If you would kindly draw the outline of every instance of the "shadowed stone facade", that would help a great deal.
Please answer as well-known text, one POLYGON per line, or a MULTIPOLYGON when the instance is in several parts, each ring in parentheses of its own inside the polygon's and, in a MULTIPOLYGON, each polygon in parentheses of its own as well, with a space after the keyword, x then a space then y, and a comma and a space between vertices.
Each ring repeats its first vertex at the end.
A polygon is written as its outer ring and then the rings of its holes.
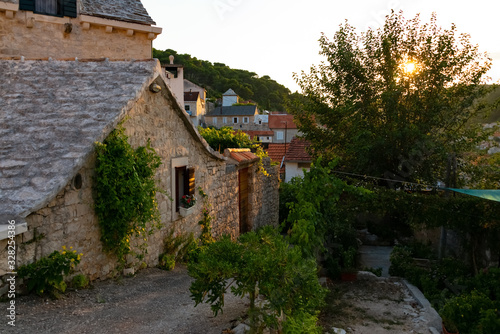
MULTIPOLYGON (((201 187, 208 195, 211 207, 210 212, 214 218, 213 233, 216 237, 227 233, 236 238, 239 234, 238 183, 237 167, 208 147, 168 89, 157 61, 137 62, 111 62, 83 63, 63 61, 44 65, 50 72, 70 73, 78 68, 88 76, 88 82, 81 76, 78 81, 79 89, 69 80, 65 81, 67 104, 61 103, 56 99, 52 107, 41 108, 36 115, 29 108, 16 111, 18 115, 2 112, 1 116, 13 126, 2 129, 12 136, 2 136, 3 143, 12 148, 10 156, 19 156, 17 168, 9 168, 19 174, 5 177, 6 168, 2 169, 2 182, 13 180, 17 188, 2 189, 2 216, 16 215, 27 222, 28 231, 16 236, 18 265, 34 261, 64 246, 73 248, 84 254, 77 270, 93 279, 103 279, 113 274, 117 264, 116 257, 103 251, 98 222, 93 209, 92 185, 95 161, 93 142, 103 140, 118 122, 122 121, 132 147, 144 146, 149 138, 152 146, 163 160, 156 177, 158 186, 172 196, 172 161, 179 158, 186 159, 189 167, 195 167, 195 188, 201 187), (16 155, 15 146, 24 146, 14 137, 16 129, 35 150, 16 155), (102 94, 103 100, 96 99, 88 106, 84 90, 89 94, 102 94), (32 196, 22 199, 15 194, 27 185, 32 196), (161 85, 161 93, 151 93, 148 88, 151 83, 161 85), (117 81, 123 83, 120 87, 129 93, 113 88, 117 81), (32 179, 44 176, 38 188, 32 179), (99 81, 102 87, 87 88, 99 81), (82 95, 80 101, 72 94, 82 95), (32 125, 30 129, 22 128, 28 124, 32 125), (131 80, 130 86, 126 85, 127 80, 131 80), (37 163, 46 159, 46 164, 37 163)), ((177 233, 200 233, 198 222, 202 217, 202 200, 198 201, 192 214, 186 217, 179 216, 168 196, 158 192, 157 196, 163 227, 148 238, 148 253, 143 261, 149 266, 157 265, 159 254, 163 252, 165 234, 173 227, 177 233)), ((271 176, 267 177, 258 172, 257 166, 251 166, 250 198, 252 210, 249 218, 254 228, 266 224, 277 225, 278 187, 277 167, 270 167, 268 159, 265 164, 271 176)), ((36 68, 39 76, 43 76, 42 62, 3 61, 1 65, 16 69, 11 71, 12 78, 20 77, 23 70, 36 68)), ((1 102, 7 104, 16 102, 20 107, 32 98, 10 95, 10 100, 1 102)), ((30 96, 42 95, 40 90, 62 91, 51 85, 41 85, 30 96)), ((0 241, 0 257, 7 256, 7 239, 0 241)), ((141 263, 130 255, 129 264, 137 268, 141 263)), ((0 263, 0 276, 8 272, 6 263, 0 263)), ((8 285, 2 285, 0 292, 4 292, 8 285)))

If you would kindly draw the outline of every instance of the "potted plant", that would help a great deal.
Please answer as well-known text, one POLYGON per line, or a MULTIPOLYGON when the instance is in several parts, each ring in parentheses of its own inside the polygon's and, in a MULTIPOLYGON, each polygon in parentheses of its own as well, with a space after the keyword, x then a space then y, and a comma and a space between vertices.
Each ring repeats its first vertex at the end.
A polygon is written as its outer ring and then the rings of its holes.
POLYGON ((355 261, 357 250, 353 247, 349 247, 349 249, 345 251, 342 252, 342 256, 343 266, 341 273, 341 280, 344 281, 355 281, 357 278, 357 271, 355 267, 356 261, 355 261))
POLYGON ((179 214, 184 217, 188 216, 190 214, 194 211, 194 207, 196 203, 196 199, 194 195, 185 195, 181 197, 180 203, 179 214))

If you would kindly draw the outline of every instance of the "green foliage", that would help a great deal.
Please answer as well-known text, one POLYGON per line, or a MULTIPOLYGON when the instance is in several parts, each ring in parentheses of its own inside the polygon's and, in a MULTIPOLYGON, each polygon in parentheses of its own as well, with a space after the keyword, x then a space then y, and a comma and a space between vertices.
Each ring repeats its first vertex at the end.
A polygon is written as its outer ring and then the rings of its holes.
POLYGON ((201 246, 206 246, 215 241, 212 235, 212 217, 209 212, 210 208, 209 200, 208 199, 208 195, 203 191, 201 187, 199 189, 199 193, 203 200, 203 218, 198 223, 202 229, 199 239, 201 246))
MULTIPOLYGON (((475 273, 479 269, 488 265, 478 251, 480 243, 487 246, 491 249, 497 249, 500 244, 500 236, 499 232, 500 226, 500 203, 471 196, 460 195, 448 196, 443 191, 437 192, 404 191, 402 190, 396 191, 385 188, 373 187, 374 196, 370 197, 357 205, 361 212, 365 211, 379 217, 385 217, 383 224, 386 224, 388 229, 394 232, 394 238, 401 240, 407 239, 413 235, 413 231, 436 228, 443 226, 456 232, 460 238, 464 251, 468 253, 470 260, 474 265, 475 273)), ((427 257, 423 255, 418 257, 427 257)))
POLYGON ((68 251, 64 245, 61 251, 55 251, 46 257, 43 257, 37 261, 30 264, 19 267, 17 273, 20 278, 24 278, 27 282, 27 287, 29 292, 34 291, 41 296, 45 292, 52 293, 65 292, 67 286, 63 277, 68 275, 80 261, 82 254, 77 254, 76 250, 72 250, 72 246, 68 251))
POLYGON ((455 325, 460 334, 496 333, 500 328, 500 324, 498 312, 493 301, 479 291, 474 290, 469 293, 458 296, 449 300, 440 311, 441 316, 445 322, 455 325), (493 331, 484 331, 482 330, 489 328, 496 329, 493 331))
POLYGON ((351 271, 355 270, 356 264, 356 260, 357 248, 351 247, 348 248, 348 249, 342 252, 342 259, 343 269, 346 271, 351 271))
POLYGON ((89 278, 85 275, 81 274, 78 274, 72 278, 71 285, 73 288, 78 289, 84 289, 88 287, 90 283, 90 282, 89 278))
MULTIPOLYGON (((348 235, 354 233, 353 226, 353 219, 347 212, 340 209, 338 204, 342 196, 346 203, 353 199, 348 196, 352 196, 359 201, 370 192, 364 189, 351 186, 335 176, 332 172, 336 166, 335 162, 328 163, 325 167, 321 166, 323 160, 319 159, 311 166, 310 171, 305 171, 303 178, 293 178, 289 185, 283 186, 283 196, 290 201, 286 203, 287 213, 282 205, 280 211, 281 217, 286 219, 283 225, 290 237, 290 242, 300 247, 306 256, 313 256, 324 250, 327 233, 331 242, 337 242, 341 235, 345 241, 353 240, 348 235)), ((356 245, 355 241, 349 245, 345 244, 345 249, 356 245)))
POLYGON ((500 153, 496 153, 491 155, 485 155, 484 151, 479 151, 479 152, 471 154, 467 157, 468 162, 467 167, 464 171, 465 173, 470 179, 468 183, 474 189, 500 189, 500 153))
POLYGON ((313 259, 303 259, 301 251, 298 247, 290 247, 289 243, 273 227, 266 227, 256 232, 251 232, 241 235, 236 243, 227 236, 202 248, 198 255, 196 262, 190 262, 188 266, 189 273, 195 280, 192 284, 190 290, 193 298, 197 304, 204 302, 209 303, 215 315, 223 310, 224 302, 224 294, 230 289, 236 295, 241 297, 247 294, 250 298, 250 317, 252 330, 256 332, 264 326, 280 331, 284 328, 288 329, 290 333, 305 333, 316 328, 315 321, 317 315, 316 310, 323 302, 326 293, 319 284, 316 274, 316 264, 313 259), (257 305, 258 295, 265 298, 266 302, 257 305))
POLYGON ((381 267, 374 268, 372 267, 367 267, 363 268, 363 271, 367 271, 372 273, 378 277, 381 277, 382 275, 383 268, 381 267))
POLYGON ((263 166, 263 159, 268 157, 267 152, 264 151, 258 142, 252 141, 247 134, 240 130, 236 131, 229 127, 223 127, 219 129, 211 127, 207 128, 197 127, 200 134, 207 142, 211 148, 220 152, 222 154, 226 148, 250 148, 260 159, 257 164, 260 172, 267 176, 270 176, 263 166))
POLYGON ((218 151, 222 154, 226 148, 245 148, 256 149, 259 145, 258 143, 253 141, 249 138, 247 134, 240 130, 236 131, 229 127, 223 127, 218 129, 211 127, 206 128, 198 127, 198 130, 200 134, 214 150, 218 151))
POLYGON ((156 199, 157 188, 154 179, 157 168, 161 165, 161 159, 148 142, 146 147, 140 147, 134 150, 128 142, 123 127, 119 126, 113 131, 103 143, 96 143, 97 160, 95 172, 94 193, 95 211, 98 217, 101 230, 101 239, 105 249, 116 254, 120 262, 124 264, 126 255, 131 252, 131 239, 134 235, 140 239, 139 249, 145 252, 147 245, 147 235, 152 233, 153 229, 160 226, 160 217, 156 199))
POLYGON ((190 258, 192 250, 198 248, 196 239, 194 237, 193 233, 185 234, 179 233, 175 235, 175 229, 173 228, 168 231, 168 232, 164 240, 164 249, 162 254, 160 254, 158 267, 165 270, 170 270, 174 269, 176 263, 183 263, 187 262, 190 258))
POLYGON ((187 54, 178 54, 175 50, 168 49, 164 51, 153 49, 153 57, 159 59, 162 65, 169 65, 169 55, 175 55, 175 64, 182 64, 184 67, 184 77, 192 82, 205 88, 209 98, 220 98, 224 92, 231 88, 240 96, 245 100, 253 100, 257 102, 260 108, 269 110, 284 111, 284 99, 291 93, 287 88, 273 80, 268 76, 258 77, 256 73, 243 70, 232 69, 225 65, 220 63, 212 63, 208 61, 198 59, 187 54))
POLYGON ((181 206, 185 208, 189 208, 195 205, 196 203, 196 197, 193 195, 183 195, 180 201, 181 202, 181 206))
POLYGON ((158 267, 165 270, 169 271, 174 269, 175 268, 176 258, 175 254, 171 254, 164 253, 159 256, 159 262, 158 267))
POLYGON ((446 31, 437 26, 435 14, 429 23, 422 25, 418 16, 411 20, 405 20, 402 13, 393 13, 387 16, 383 28, 367 31, 359 34, 347 23, 341 26, 331 41, 324 34, 320 39, 320 53, 327 59, 318 66, 313 66, 308 74, 294 75, 307 99, 290 104, 290 108, 299 129, 312 144, 313 152, 330 157, 334 156, 341 157, 341 167, 352 173, 417 181, 433 182, 444 177, 448 154, 452 152, 459 156, 473 149, 481 138, 478 134, 479 124, 470 124, 469 120, 479 114, 485 113, 491 106, 476 101, 494 88, 484 85, 485 75, 491 65, 491 60, 471 44, 469 35, 459 35, 454 24, 446 31), (416 69, 412 72, 407 71, 405 65, 411 61, 416 69))

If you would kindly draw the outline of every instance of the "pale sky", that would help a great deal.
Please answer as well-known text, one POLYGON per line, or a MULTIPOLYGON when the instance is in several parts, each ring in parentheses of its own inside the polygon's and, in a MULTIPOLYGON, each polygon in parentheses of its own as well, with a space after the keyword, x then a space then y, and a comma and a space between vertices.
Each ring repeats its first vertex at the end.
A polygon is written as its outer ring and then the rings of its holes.
POLYGON ((453 1, 449 0, 313 0, 304 1, 283 0, 141 0, 145 7, 158 26, 163 28, 163 32, 152 44, 158 50, 172 49, 180 53, 187 53, 199 59, 223 63, 235 69, 241 69, 254 72, 261 76, 268 75, 277 82, 289 88, 292 92, 299 89, 292 77, 293 72, 308 71, 312 64, 318 64, 323 59, 318 55, 319 47, 318 40, 323 32, 329 37, 333 37, 339 26, 347 19, 359 32, 364 31, 369 27, 376 28, 382 26, 386 15, 393 9, 397 11, 403 10, 405 18, 410 19, 420 12, 422 22, 429 22, 432 12, 437 12, 437 24, 446 29, 455 23, 459 32, 470 34, 472 42, 479 45, 480 51, 488 53, 493 60, 493 66, 488 74, 494 83, 500 80, 500 40, 499 17, 500 4, 498 0, 453 1))

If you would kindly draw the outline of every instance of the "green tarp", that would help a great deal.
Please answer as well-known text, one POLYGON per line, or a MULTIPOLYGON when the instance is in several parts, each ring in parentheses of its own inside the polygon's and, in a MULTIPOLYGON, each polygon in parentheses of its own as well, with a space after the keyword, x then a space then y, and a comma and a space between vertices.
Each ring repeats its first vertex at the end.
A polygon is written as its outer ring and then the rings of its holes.
POLYGON ((465 194, 482 198, 494 201, 500 202, 500 190, 478 190, 464 189, 446 188, 446 189, 457 192, 465 194))

